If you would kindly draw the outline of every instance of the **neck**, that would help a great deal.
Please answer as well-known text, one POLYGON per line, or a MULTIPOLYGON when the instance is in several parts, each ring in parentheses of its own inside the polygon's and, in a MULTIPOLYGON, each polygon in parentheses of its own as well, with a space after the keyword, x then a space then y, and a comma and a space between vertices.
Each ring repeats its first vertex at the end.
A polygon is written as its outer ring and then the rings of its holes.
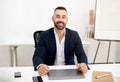
POLYGON ((65 27, 63 30, 59 30, 55 28, 55 32, 59 35, 57 36, 64 36, 65 31, 65 27))
POLYGON ((63 30, 59 30, 55 28, 55 32, 56 32, 59 38, 59 41, 60 43, 65 33, 65 27, 63 30))

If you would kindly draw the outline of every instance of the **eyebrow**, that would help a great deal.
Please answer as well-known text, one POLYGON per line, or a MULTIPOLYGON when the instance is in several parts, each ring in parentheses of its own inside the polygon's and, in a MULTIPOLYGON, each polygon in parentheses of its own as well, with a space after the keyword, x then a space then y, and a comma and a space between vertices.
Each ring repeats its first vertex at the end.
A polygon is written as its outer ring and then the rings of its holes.
MULTIPOLYGON (((61 16, 60 14, 56 14, 55 16, 61 16)), ((68 15, 61 15, 63 16, 67 16, 68 15)))

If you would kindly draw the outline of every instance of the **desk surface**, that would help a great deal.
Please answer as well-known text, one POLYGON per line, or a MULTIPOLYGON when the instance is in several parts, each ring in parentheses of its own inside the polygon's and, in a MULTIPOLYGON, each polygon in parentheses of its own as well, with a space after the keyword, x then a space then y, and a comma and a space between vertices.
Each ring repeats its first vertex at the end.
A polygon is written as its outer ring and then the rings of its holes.
MULTIPOLYGON (((38 72, 33 70, 35 69, 31 66, 32 67, 0 67, 0 82, 33 82, 32 77, 34 76, 38 76, 38 72), (21 72, 21 78, 14 78, 14 72, 21 72)), ((72 81, 77 82, 92 82, 92 71, 108 71, 112 72, 113 78, 114 78, 114 82, 120 82, 120 80, 118 81, 119 80, 115 78, 119 76, 120 76, 120 64, 96 64, 92 65, 89 65, 89 66, 91 70, 88 71, 87 74, 84 75, 86 76, 85 79, 78 79, 62 80, 49 80, 47 75, 43 76, 42 77, 42 78, 44 82, 49 82, 47 81, 52 82, 62 82, 60 81, 64 82, 62 81, 67 82, 74 82, 72 81)), ((71 65, 69 66, 50 66, 50 69, 73 69, 77 67, 75 65, 71 65)))

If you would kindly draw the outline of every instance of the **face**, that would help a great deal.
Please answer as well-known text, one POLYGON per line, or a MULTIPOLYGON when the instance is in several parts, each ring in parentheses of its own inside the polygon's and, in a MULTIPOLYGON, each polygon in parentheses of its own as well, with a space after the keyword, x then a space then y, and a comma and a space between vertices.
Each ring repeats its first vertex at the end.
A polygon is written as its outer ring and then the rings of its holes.
POLYGON ((68 20, 67 13, 65 10, 59 10, 59 9, 55 11, 53 16, 52 19, 53 22, 56 29, 61 30, 63 30, 66 26, 68 20))

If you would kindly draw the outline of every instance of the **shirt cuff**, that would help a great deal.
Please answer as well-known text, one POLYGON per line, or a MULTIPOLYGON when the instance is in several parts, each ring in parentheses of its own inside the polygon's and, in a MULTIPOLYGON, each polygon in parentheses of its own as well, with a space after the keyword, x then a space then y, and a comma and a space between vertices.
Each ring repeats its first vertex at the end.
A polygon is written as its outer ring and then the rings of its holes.
POLYGON ((37 71, 41 65, 42 65, 44 64, 39 64, 37 67, 37 71))

